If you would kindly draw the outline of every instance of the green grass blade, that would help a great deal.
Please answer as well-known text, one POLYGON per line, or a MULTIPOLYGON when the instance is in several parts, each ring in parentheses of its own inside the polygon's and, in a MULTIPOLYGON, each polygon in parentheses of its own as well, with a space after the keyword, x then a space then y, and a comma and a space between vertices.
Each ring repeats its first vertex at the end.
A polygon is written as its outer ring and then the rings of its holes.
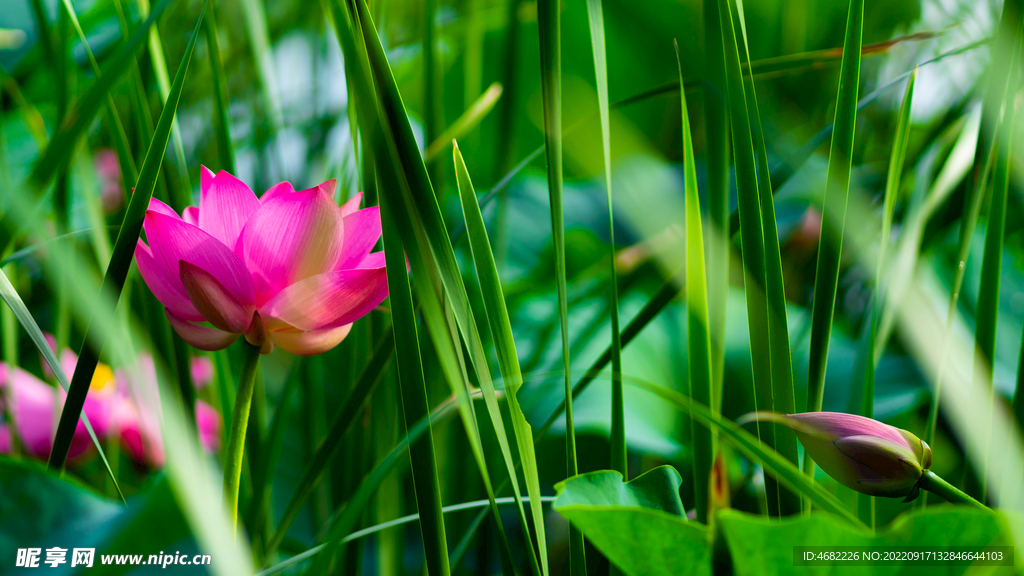
POLYGON ((56 57, 54 53, 54 43, 47 15, 42 0, 31 0, 30 5, 33 16, 33 20, 36 24, 43 53, 47 61, 53 64, 56 57))
POLYGON ((284 125, 282 106, 280 99, 279 84, 271 52, 266 12, 263 0, 241 0, 241 7, 245 22, 245 27, 255 62, 256 70, 271 123, 276 133, 284 125))
MULTIPOLYGON (((404 256, 405 252, 388 203, 382 202, 380 208, 388 275, 389 297, 393 319, 400 394, 406 426, 411 429, 416 422, 429 414, 416 319, 404 256)), ((432 434, 428 429, 421 439, 410 445, 413 481, 428 574, 450 574, 440 491, 432 434)))
MULTIPOLYGON (((755 407, 771 407, 773 400, 770 334, 768 306, 765 290, 766 284, 766 270, 764 237, 756 162, 745 88, 740 65, 740 55, 734 15, 729 0, 719 0, 719 11, 721 15, 726 61, 726 73, 737 184, 737 193, 744 275, 744 285, 750 340, 755 403, 755 407)), ((766 479, 766 492, 769 512, 774 515, 780 514, 779 491, 770 479, 766 479)), ((757 425, 758 437, 771 447, 775 447, 773 427, 757 425)))
POLYGON ((751 460, 761 463, 767 473, 773 475, 784 485, 791 490, 809 498, 815 506, 844 518, 856 526, 866 529, 865 525, 832 494, 815 482, 787 459, 761 442, 753 435, 745 431, 736 423, 713 412, 707 407, 674 390, 635 378, 626 377, 626 381, 661 397, 698 420, 705 426, 716 428, 723 439, 751 460))
MULTIPOLYGON (((980 282, 977 299, 975 341, 978 352, 975 362, 984 362, 989 368, 985 372, 987 379, 985 383, 995 399, 992 377, 992 367, 995 363, 995 343, 1000 297, 1000 281, 1005 231, 1009 177, 1016 112, 1015 98, 1018 86, 1018 75, 1019 61, 1017 59, 1006 87, 1003 116, 1000 122, 995 145, 996 157, 986 230, 980 282)), ((980 475, 982 484, 980 500, 986 501, 988 470, 982 468, 980 475)), ((987 449, 992 452, 989 439, 987 449)), ((989 456, 983 462, 987 463, 989 456)))
MULTIPOLYGON (((167 103, 162 112, 136 186, 130 201, 103 280, 102 291, 114 297, 115 301, 119 297, 132 262, 136 245, 159 172, 171 127, 202 20, 202 12, 197 23, 176 74, 167 103)), ((102 341, 92 341, 96 336, 88 327, 65 404, 62 411, 48 465, 51 469, 62 470, 89 387, 102 345, 102 341)))
MULTIPOLYGON (((916 69, 908 81, 897 123, 886 181, 884 196, 880 245, 876 270, 874 293, 868 337, 863 348, 859 352, 862 358, 859 363, 864 366, 862 381, 859 414, 873 419, 875 381, 875 370, 878 358, 877 350, 885 344, 878 341, 878 326, 881 315, 882 278, 885 267, 896 199, 898 194, 910 132, 910 113, 916 74, 916 69)), ((860 519, 874 528, 874 497, 858 495, 860 519)))
MULTIPOLYGON (((373 72, 381 114, 373 125, 376 159, 379 164, 381 200, 391 202, 413 272, 413 279, 428 329, 447 381, 459 399, 460 411, 489 499, 493 502, 493 492, 474 413, 468 402, 470 380, 462 350, 462 336, 483 395, 488 414, 495 432, 508 474, 516 493, 520 493, 506 433, 481 339, 442 216, 414 136, 409 119, 379 38, 364 3, 359 1, 356 8, 370 68, 373 72)), ((503 570, 511 571, 511 555, 503 543, 503 570)), ((373 101, 363 81, 356 85, 363 93, 356 101, 373 101)), ((525 538, 530 539, 524 511, 520 507, 520 522, 525 538)), ((497 525, 499 540, 506 541, 500 521, 497 525)), ((497 505, 492 503, 492 514, 498 515, 497 505)), ((540 569, 534 561, 531 567, 536 574, 540 569)), ((343 46, 351 40, 343 39, 343 46)))
POLYGON ((349 394, 331 423, 328 431, 316 449, 278 523, 274 534, 267 543, 265 549, 267 556, 276 550, 292 522, 316 487, 322 482, 329 465, 337 455, 343 439, 356 422, 358 415, 367 404, 395 353, 395 340, 393 330, 389 328, 381 337, 376 346, 370 359, 357 379, 356 385, 349 394))
POLYGON ((873 418, 874 392, 874 373, 880 351, 885 343, 878 341, 878 326, 881 318, 882 302, 880 296, 882 292, 882 280, 885 268, 896 200, 898 195, 910 132, 910 113, 916 74, 916 69, 908 81, 897 122, 887 175, 883 204, 881 233, 875 280, 875 299, 873 303, 869 336, 866 348, 861 351, 865 356, 863 384, 859 400, 859 414, 873 418))
MULTIPOLYGON (((439 1, 435 0, 425 0, 423 4, 424 20, 422 47, 423 87, 423 121, 425 141, 432 143, 438 140, 444 123, 443 118, 443 103, 441 97, 441 92, 443 85, 442 72, 438 64, 438 52, 437 48, 438 36, 437 22, 439 1)), ((435 186, 441 187, 438 177, 444 166, 431 166, 431 178, 435 186)))
MULTIPOLYGON (((562 126, 561 53, 561 4, 556 0, 538 0, 537 8, 540 48, 540 66, 549 198, 555 262, 555 271, 561 332, 565 396, 567 477, 576 476, 578 472, 572 402, 567 293, 563 204, 562 126)), ((587 574, 582 533, 570 525, 569 532, 570 545, 569 564, 569 573, 574 576, 587 574)))
MULTIPOLYGON (((707 290, 702 227, 694 154, 685 91, 681 90, 681 108, 685 195, 686 277, 687 338, 690 397, 706 406, 713 406, 711 342, 709 328, 707 290)), ((693 446, 693 459, 696 515, 699 522, 708 523, 709 480, 715 449, 715 439, 711 429, 697 424, 691 419, 693 446)), ((677 42, 675 48, 681 87, 683 80, 682 68, 677 42)))
POLYGON ((612 377, 611 423, 610 432, 611 452, 610 467, 622 474, 625 480, 629 480, 625 427, 624 404, 621 376, 621 353, 618 282, 615 260, 616 248, 614 232, 614 221, 611 182, 611 152, 607 70, 604 28, 603 9, 601 0, 588 0, 587 3, 601 126, 603 158, 609 218, 609 264, 611 273, 610 316, 611 323, 612 377))
MULTIPOLYGON (((171 128, 171 136, 174 152, 172 159, 177 175, 181 182, 180 186, 171 188, 170 203, 179 213, 190 203, 192 186, 189 179, 180 127, 175 116, 171 128)), ((154 25, 149 31, 149 53, 153 71, 156 77, 162 102, 165 106, 170 94, 171 82, 158 26, 154 25)), ((143 16, 149 12, 149 0, 136 0, 143 16)))
MULTIPOLYGON (((342 543, 345 537, 352 533, 353 529, 359 521, 372 496, 382 482, 403 462, 410 445, 416 442, 429 431, 431 426, 439 424, 458 410, 458 401, 454 398, 450 398, 430 411, 428 417, 423 418, 408 429, 407 433, 385 457, 376 464, 359 485, 354 494, 348 500, 337 517, 333 522, 324 541, 328 550, 342 543)), ((331 553, 320 556, 305 574, 312 576, 327 574, 331 553)))
MULTIPOLYGON (((364 2, 355 6, 349 5, 346 10, 334 10, 333 20, 343 52, 350 55, 348 72, 357 91, 356 103, 368 108, 359 110, 359 117, 373 147, 382 202, 390 202, 413 273, 413 283, 423 311, 424 321, 446 381, 457 398, 461 418, 494 515, 498 514, 475 414, 469 399, 470 383, 459 334, 464 335, 507 468, 512 471, 511 455, 482 345, 452 248, 403 103, 379 38, 364 2), (355 41, 356 30, 360 35, 360 44, 355 41)), ((513 567, 502 524, 498 522, 496 526, 501 544, 503 571, 511 574, 513 567)), ((528 528, 524 521, 523 528, 528 539, 528 528)))
MULTIPOLYGON (((4 272, 0 268, 0 296, 29 336, 65 392, 70 391, 70 383, 57 358, 36 322, 4 272)), ((99 454, 110 479, 117 491, 123 503, 124 497, 102 447, 86 415, 83 411, 81 418, 91 439, 99 454)))
MULTIPOLYGON (((130 189, 137 179, 138 175, 124 128, 116 109, 112 95, 108 93, 105 100, 105 111, 113 138, 116 152, 120 166, 124 167, 121 173, 124 189, 130 189)), ((62 5, 85 50, 93 72, 97 78, 101 77, 102 73, 80 24, 70 0, 62 0, 62 5)))
POLYGON ((95 79, 87 91, 79 98, 73 111, 52 138, 33 167, 28 179, 31 186, 37 190, 42 190, 66 163, 78 139, 91 123, 100 107, 106 102, 106 96, 120 77, 134 60, 135 55, 145 39, 148 30, 174 0, 162 0, 150 13, 146 19, 136 30, 128 42, 121 47, 102 76, 95 79))
MULTIPOLYGON (((77 76, 73 64, 68 64, 71 57, 71 35, 69 29, 70 22, 67 12, 63 10, 58 10, 57 23, 57 51, 54 63, 55 85, 58 128, 68 120, 71 96, 77 76)), ((68 155, 68 161, 60 166, 56 179, 54 194, 54 207, 58 221, 66 230, 70 219, 70 202, 68 165, 74 153, 73 149, 77 144, 77 140, 71 144, 72 148, 68 155)), ((60 304, 67 306, 65 302, 60 304)))
MULTIPOLYGON (((957 306, 976 225, 983 201, 994 154, 995 131, 1003 105, 1003 99, 1011 70, 1012 55, 1024 14, 1020 0, 1003 2, 1003 8, 992 49, 993 56, 982 104, 981 123, 974 154, 972 179, 965 200, 964 209, 966 213, 961 219, 958 238, 957 258, 951 288, 943 347, 948 344, 957 306)), ((941 365, 936 380, 926 434, 926 442, 933 443, 938 415, 938 407, 943 385, 945 366, 941 365)))
POLYGON ((447 149, 453 140, 460 138, 469 132, 481 122, 494 107, 502 95, 502 85, 495 82, 469 106, 462 115, 444 129, 440 136, 433 140, 427 148, 425 154, 425 161, 429 163, 441 152, 447 149))
POLYGON ((227 111, 229 101, 227 91, 226 77, 221 58, 217 34, 217 27, 214 7, 211 7, 204 24, 208 53, 213 81, 214 109, 214 133, 217 143, 217 148, 222 169, 234 174, 235 170, 233 150, 231 142, 227 111))
MULTIPOLYGON (((637 314, 627 325, 621 334, 621 344, 624 349, 680 292, 682 288, 679 284, 681 274, 675 274, 676 278, 671 278, 666 281, 637 314)), ((612 350, 610 345, 572 388, 572 399, 577 398, 610 363, 612 355, 612 350)), ((563 399, 535 435, 534 440, 538 441, 550 428, 565 410, 565 400, 563 399)))
POLYGON ((717 0, 703 0, 705 36, 705 77, 703 81, 703 96, 705 128, 708 212, 710 227, 706 237, 707 259, 709 326, 712 350, 712 408, 721 409, 724 376, 725 330, 729 276, 730 243, 726 234, 729 224, 729 131, 726 96, 725 59, 721 18, 717 0))
MULTIPOLYGON (((300 378, 300 368, 297 361, 292 367, 284 388, 277 402, 277 406, 264 445, 266 447, 258 462, 257 471, 253 478, 254 493, 251 499, 246 525, 256 527, 265 526, 268 513, 272 515, 270 498, 272 494, 273 472, 276 468, 284 442, 288 419, 291 415, 290 402, 292 392, 300 378)), ((263 557, 267 556, 266 544, 270 538, 265 538, 263 542, 263 557)))
MULTIPOLYGON (((753 77, 747 74, 744 82, 748 102, 754 148, 758 164, 758 193, 760 201, 766 271, 766 289, 772 377, 772 410, 784 413, 796 412, 792 364, 781 254, 774 204, 774 193, 770 176, 768 159, 753 77)), ((775 448, 794 464, 799 464, 796 438, 789 434, 782 434, 775 437, 775 448)), ((800 511, 800 502, 792 492, 781 490, 780 495, 780 507, 783 514, 792 514, 800 511)), ((743 62, 749 65, 750 58, 745 26, 741 26, 743 33, 743 62)), ((741 4, 737 3, 738 16, 742 24, 744 18, 741 4)))
MULTIPOLYGON (((471 250, 500 367, 506 386, 506 393, 530 502, 531 511, 543 575, 548 574, 547 547, 543 513, 540 502, 540 486, 532 430, 519 405, 517 395, 522 383, 522 375, 510 322, 500 281, 483 218, 469 174, 459 148, 456 143, 453 150, 457 182, 471 250)), ((520 494, 515 495, 521 510, 520 494)), ((530 554, 534 554, 531 544, 530 554)))
MULTIPOLYGON (((130 66, 130 78, 132 105, 134 109, 133 115, 137 139, 142 142, 147 142, 151 139, 154 126, 152 116, 146 98, 141 74, 136 57, 133 57, 130 66)), ((130 31, 124 8, 121 0, 115 0, 114 3, 123 37, 130 36, 130 31)))
MULTIPOLYGON (((808 411, 820 411, 822 403, 826 365, 838 281, 841 249, 846 217, 857 108, 864 11, 864 0, 850 0, 844 48, 824 199, 822 209, 822 223, 818 250, 811 317, 810 351, 808 381, 808 411)), ((808 459, 804 469, 813 470, 813 463, 808 459)))

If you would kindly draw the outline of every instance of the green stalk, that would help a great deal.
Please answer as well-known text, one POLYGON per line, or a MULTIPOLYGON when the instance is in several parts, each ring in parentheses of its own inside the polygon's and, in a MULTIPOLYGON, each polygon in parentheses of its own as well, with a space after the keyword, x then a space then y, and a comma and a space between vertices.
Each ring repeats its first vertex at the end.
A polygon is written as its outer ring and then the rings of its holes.
MULTIPOLYGON (((875 371, 880 350, 885 344, 877 341, 882 304, 882 281, 893 218, 895 204, 898 193, 910 132, 910 119, 911 105, 916 75, 916 69, 908 81, 901 107, 891 153, 884 196, 882 222, 879 253, 877 261, 873 300, 869 331, 865 345, 860 352, 864 368, 861 395, 860 414, 873 419, 873 412, 875 384, 875 371)), ((871 527, 875 528, 875 497, 858 495, 859 517, 871 527)))
MULTIPOLYGON (((130 146, 124 129, 116 108, 112 95, 108 93, 105 100, 105 110, 122 173, 122 183, 126 190, 130 189, 135 183, 138 176, 136 167, 130 151, 130 146)), ((101 70, 82 29, 70 0, 61 0, 66 15, 82 43, 94 75, 98 78, 102 76, 101 70)))
MULTIPOLYGON (((535 574, 548 574, 547 549, 543 515, 540 505, 540 487, 532 431, 520 407, 517 396, 523 381, 512 330, 500 281, 484 222, 467 168, 457 145, 453 143, 455 174, 472 254, 487 318, 500 369, 505 381, 505 390, 520 458, 520 463, 523 468, 537 540, 537 549, 541 551, 539 567, 531 544, 528 558, 535 574)), ((524 528, 524 534, 528 536, 525 513, 520 517, 524 528)), ((518 487, 514 486, 517 491, 516 500, 521 505, 518 487)), ((515 475, 515 469, 510 469, 510 478, 515 475)))
MULTIPOLYGON (((437 29, 436 22, 438 2, 434 0, 424 0, 425 25, 422 49, 423 56, 424 104, 423 108, 425 140, 427 144, 434 142, 441 133, 443 122, 443 110, 440 93, 443 82, 440 78, 441 71, 437 63, 437 29)), ((445 166, 445 162, 428 162, 430 180, 435 190, 443 190, 442 178, 445 166)))
MULTIPOLYGON (((587 3, 600 114, 605 178, 607 196, 609 235, 610 242, 609 261, 611 276, 610 312, 611 328, 612 371, 611 388, 611 417, 610 438, 611 448, 610 467, 623 475, 624 482, 629 480, 624 415, 619 308, 618 281, 615 258, 616 252, 611 176, 610 127, 607 70, 602 0, 588 0, 587 3)), ((688 131, 688 126, 684 118, 684 126, 688 131)), ((683 105, 685 112, 685 97, 683 105)))
MULTIPOLYGON (((761 221, 764 238, 766 291, 768 310, 768 323, 772 381, 772 410, 786 414, 795 412, 795 393, 793 384, 792 357, 790 345, 780 246, 774 207, 773 192, 759 110, 752 75, 747 75, 744 82, 747 95, 754 147, 758 165, 758 192, 761 208, 761 221)), ((792 435, 784 434, 775 436, 776 449, 794 464, 799 465, 797 442, 792 435)), ((798 513, 802 506, 794 492, 779 489, 780 510, 783 515, 798 513)), ((750 58, 745 26, 742 26, 744 43, 743 60, 749 68, 750 58)), ((745 21, 741 5, 737 2, 737 13, 741 24, 745 21)))
MULTIPOLYGON (((567 477, 576 476, 578 472, 572 402, 571 364, 570 359, 563 206, 562 125, 561 94, 560 2, 556 0, 538 0, 537 7, 539 32, 545 139, 549 193, 561 333, 565 396, 567 477)), ((570 544, 569 571, 572 576, 586 575, 586 567, 583 534, 570 524, 569 533, 570 544)))
MULTIPOLYGON (((402 242, 388 202, 381 202, 381 215, 389 284, 389 296, 395 328, 395 346, 403 411, 407 429, 411 430, 419 420, 427 416, 429 412, 416 320, 402 242)), ((428 575, 446 575, 450 572, 435 451, 431 430, 428 429, 421 439, 410 445, 413 480, 428 575)))
MULTIPOLYGON (((57 27, 57 51, 54 63, 54 71, 56 83, 57 113, 58 126, 62 126, 68 118, 71 88, 70 84, 74 81, 74 69, 68 65, 71 38, 68 32, 69 20, 67 12, 63 10, 58 10, 57 27)), ((61 233, 67 230, 70 218, 68 166, 65 162, 59 168, 54 195, 54 203, 58 222, 61 226, 61 233)), ((69 162, 76 146, 73 142, 67 155, 69 162)), ((51 138, 50 145, 56 139, 51 138)))
POLYGON ((238 506, 238 497, 244 452, 246 432, 248 424, 251 403, 256 379, 260 347, 243 340, 243 357, 232 415, 226 455, 226 464, 224 474, 224 499, 230 515, 232 531, 237 531, 238 506))
POLYGON ((920 480, 920 487, 939 496, 949 502, 955 504, 966 504, 973 505, 988 510, 986 506, 969 495, 951 485, 940 477, 930 471, 926 471, 920 480))
MULTIPOLYGON (((674 42, 679 71, 685 192, 686 280, 687 337, 690 396, 694 401, 713 407, 711 343, 708 322, 708 309, 703 237, 695 163, 685 92, 682 88, 683 76, 678 44, 674 42)), ((696 516, 699 522, 708 524, 709 482, 716 441, 713 431, 691 419, 696 516)), ((621 388, 621 372, 619 383, 621 388)))
POLYGON ((729 223, 729 130, 726 98, 725 61, 722 26, 717 0, 704 0, 705 52, 705 77, 703 81, 703 95, 705 126, 708 212, 711 224, 706 238, 707 256, 709 330, 711 338, 712 373, 712 409, 721 410, 724 375, 725 340, 725 325, 728 295, 730 246, 727 234, 729 223))
MULTIPOLYGON (((841 250, 847 210, 858 97, 864 9, 864 0, 850 0, 832 139, 831 144, 825 192, 822 209, 822 220, 816 268, 811 320, 810 353, 808 379, 808 411, 821 411, 827 358, 839 274, 841 250)), ((807 457, 804 470, 813 473, 813 461, 807 457)))
MULTIPOLYGON (((750 341, 755 405, 755 409, 772 407, 773 399, 770 342, 770 332, 766 294, 766 271, 764 237, 756 165, 746 93, 743 81, 735 22, 730 1, 719 0, 719 10, 722 20, 726 61, 727 91, 730 111, 737 183, 737 196, 741 235, 741 251, 743 260, 744 286, 750 341)), ((779 488, 774 478, 766 477, 766 505, 770 515, 780 514, 779 488)), ((774 449, 775 443, 773 426, 758 426, 756 430, 759 439, 774 449)))
MULTIPOLYGON (((5 306, 0 309, 0 329, 2 329, 2 339, 3 343, 2 352, 3 361, 11 368, 15 368, 19 365, 18 342, 18 328, 17 319, 12 308, 8 306, 5 306)), ((5 274, 13 286, 18 282, 16 263, 13 262, 6 265, 2 271, 5 274)), ((11 427, 11 431, 14 432, 14 427, 11 427)))
MULTIPOLYGON (((1022 0, 1012 0, 1004 2, 992 50, 993 56, 982 105, 981 120, 978 138, 975 148, 972 180, 965 198, 964 209, 967 213, 961 220, 958 238, 958 252, 951 289, 945 332, 943 338, 943 347, 947 347, 951 331, 977 221, 985 195, 988 176, 994 155, 995 132, 1003 104, 1003 99, 1011 71, 1012 51, 1019 33, 1024 12, 1022 0)), ((933 445, 938 416, 938 410, 945 372, 945 364, 940 364, 931 403, 925 441, 933 445)))
MULTIPOLYGON (((991 191, 979 290, 977 300, 975 342, 978 353, 975 357, 975 362, 983 362, 987 379, 984 383, 990 391, 991 399, 990 410, 994 408, 996 398, 992 380, 995 362, 995 344, 998 316, 1001 268, 1006 224, 1006 216, 1009 176, 1016 111, 1015 98, 1017 87, 1017 65, 1011 67, 1011 76, 1007 84, 1004 100, 1003 118, 1000 123, 995 147, 997 151, 993 184, 991 191)), ((988 483, 988 461, 991 456, 991 429, 986 440, 986 455, 979 473, 981 482, 981 501, 986 500, 988 483)))
MULTIPOLYGON (((190 204, 192 189, 188 173, 182 138, 178 121, 176 115, 172 122, 171 131, 171 136, 174 152, 171 162, 174 166, 180 181, 179 186, 175 187, 169 195, 171 206, 180 213, 184 208, 190 204)), ((171 81, 158 26, 155 25, 149 29, 149 51, 152 68, 157 80, 161 101, 166 105, 171 92, 171 81)), ((142 16, 148 15, 150 11, 149 0, 135 0, 142 16)))
POLYGON ((211 70, 213 77, 213 86, 215 113, 214 118, 214 132, 217 142, 219 157, 222 169, 234 174, 235 168, 227 115, 228 99, 226 80, 223 64, 221 60, 217 32, 214 7, 212 6, 204 24, 211 70))

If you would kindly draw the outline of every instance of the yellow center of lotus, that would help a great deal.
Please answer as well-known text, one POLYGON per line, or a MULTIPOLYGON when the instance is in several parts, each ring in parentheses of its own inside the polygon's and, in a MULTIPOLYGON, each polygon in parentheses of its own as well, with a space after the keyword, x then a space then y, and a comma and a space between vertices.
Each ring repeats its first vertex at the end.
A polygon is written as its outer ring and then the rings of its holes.
POLYGON ((102 391, 114 388, 114 374, 112 370, 107 364, 99 363, 96 368, 90 386, 90 390, 102 391))

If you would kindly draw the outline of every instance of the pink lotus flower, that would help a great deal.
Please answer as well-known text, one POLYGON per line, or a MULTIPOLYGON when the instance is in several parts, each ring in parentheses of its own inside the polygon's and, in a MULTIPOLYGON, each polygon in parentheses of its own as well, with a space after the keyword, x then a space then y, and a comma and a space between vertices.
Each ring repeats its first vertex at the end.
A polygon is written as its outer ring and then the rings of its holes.
MULTIPOLYGON (((157 383, 152 358, 144 354, 137 360, 143 383, 132 382, 122 373, 102 363, 97 366, 83 409, 99 439, 119 438, 129 455, 137 461, 159 467, 164 464, 163 444, 157 417, 139 408, 129 391, 129 386, 146 385, 155 396, 157 383)), ((57 390, 23 370, 0 363, 0 391, 12 420, 11 425, 0 421, 0 453, 8 453, 12 450, 11 427, 15 431, 26 453, 40 459, 48 458, 52 446, 56 420, 66 395, 63 390, 57 390)), ((208 452, 219 450, 221 421, 219 413, 207 403, 197 400, 196 415, 201 443, 208 452)), ((93 444, 81 419, 74 434, 68 458, 72 463, 91 454, 93 444)), ((61 368, 68 374, 73 374, 78 357, 68 349, 60 354, 61 368)), ((193 368, 195 372, 198 359, 193 359, 193 368)), ((196 381, 203 386, 209 382, 196 381)))
POLYGON ((758 412, 740 421, 756 420, 773 422, 790 427, 796 434, 807 452, 821 469, 844 485, 857 491, 874 496, 915 498, 919 490, 919 481, 932 464, 932 454, 928 444, 909 432, 863 416, 830 412, 811 412, 786 415, 770 412, 758 412))
POLYGON ((378 207, 358 210, 361 193, 340 207, 332 200, 336 183, 333 179, 313 188, 296 192, 288 181, 277 184, 259 198, 241 181, 223 170, 215 176, 202 166, 200 207, 187 207, 181 217, 162 202, 153 198, 143 224, 149 244, 139 240, 135 255, 141 275, 162 305, 172 326, 183 339, 200 350, 221 350, 241 335, 268 354, 275 344, 300 356, 318 354, 333 348, 348 334, 352 323, 380 304, 388 294, 383 252, 370 253, 381 233, 378 207))

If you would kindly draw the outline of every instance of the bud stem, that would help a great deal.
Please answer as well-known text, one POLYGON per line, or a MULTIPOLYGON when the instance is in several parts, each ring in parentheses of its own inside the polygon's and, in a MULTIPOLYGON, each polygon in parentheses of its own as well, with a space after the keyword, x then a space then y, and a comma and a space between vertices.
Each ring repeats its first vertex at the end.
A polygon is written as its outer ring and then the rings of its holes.
POLYGON ((254 345, 243 339, 243 361, 239 377, 236 400, 234 405, 228 443, 226 465, 224 476, 224 499, 230 515, 233 533, 237 533, 237 508, 240 477, 244 451, 245 438, 261 346, 254 345))
POLYGON ((972 504, 981 508, 987 509, 989 508, 969 495, 953 486, 931 471, 926 471, 920 480, 920 487, 941 497, 950 503, 959 504, 972 504))

